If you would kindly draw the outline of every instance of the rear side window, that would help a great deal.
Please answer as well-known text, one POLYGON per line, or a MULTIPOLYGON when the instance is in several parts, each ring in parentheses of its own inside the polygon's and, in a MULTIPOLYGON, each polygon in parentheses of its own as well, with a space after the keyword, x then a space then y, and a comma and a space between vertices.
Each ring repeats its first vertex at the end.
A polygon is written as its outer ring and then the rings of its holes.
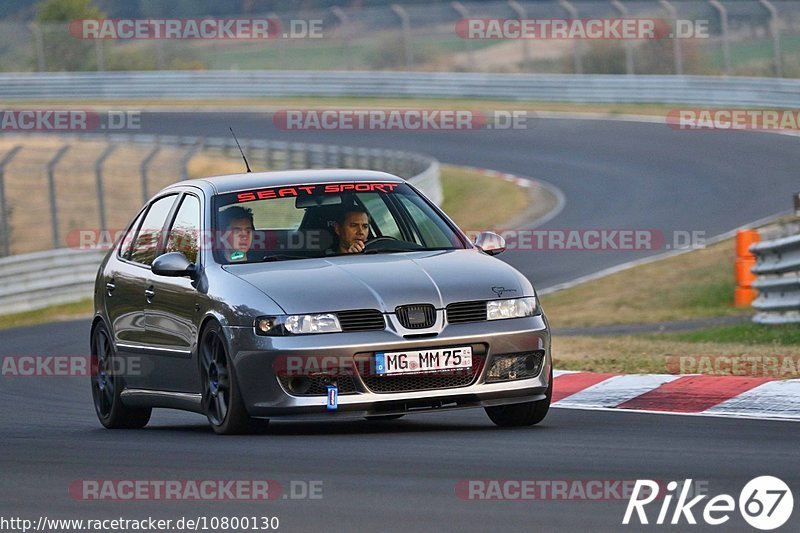
POLYGON ((175 217, 174 221, 168 235, 165 252, 180 252, 184 254, 190 262, 196 263, 198 255, 200 230, 200 203, 198 198, 192 195, 185 195, 175 217))
POLYGON ((163 228, 177 195, 169 195, 155 201, 150 207, 137 234, 132 247, 130 259, 134 262, 150 266, 156 257, 160 238, 163 228))

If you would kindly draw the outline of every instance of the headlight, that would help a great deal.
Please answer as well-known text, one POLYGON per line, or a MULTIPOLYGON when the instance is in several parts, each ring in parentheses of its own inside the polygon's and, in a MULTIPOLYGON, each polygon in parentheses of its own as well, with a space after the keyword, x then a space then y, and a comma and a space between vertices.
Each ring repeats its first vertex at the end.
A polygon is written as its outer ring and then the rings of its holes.
POLYGON ((533 316, 538 314, 536 297, 525 297, 505 300, 495 300, 487 302, 487 320, 495 320, 533 316))
POLYGON ((324 333, 339 332, 343 331, 336 315, 329 313, 324 314, 310 315, 296 315, 288 316, 285 321, 284 326, 290 333, 295 334, 324 333))
POLYGON ((324 314, 304 315, 296 315, 276 317, 261 317, 256 319, 255 324, 256 333, 270 336, 290 334, 308 334, 342 332, 341 326, 335 314, 329 313, 324 314))

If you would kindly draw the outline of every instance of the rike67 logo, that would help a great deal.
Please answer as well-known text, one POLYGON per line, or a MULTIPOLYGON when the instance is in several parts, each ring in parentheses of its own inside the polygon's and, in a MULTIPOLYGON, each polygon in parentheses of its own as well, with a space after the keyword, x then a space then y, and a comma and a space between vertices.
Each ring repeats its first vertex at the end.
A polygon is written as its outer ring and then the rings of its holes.
MULTIPOLYGON (((627 506, 622 523, 626 525, 631 523, 650 524, 645 507, 657 499, 662 500, 655 523, 660 525, 667 524, 677 525, 682 523, 697 524, 695 513, 701 515, 703 521, 709 525, 720 525, 727 522, 737 507, 737 502, 732 495, 722 494, 709 498, 703 505, 699 505, 708 495, 690 495, 692 480, 687 478, 680 487, 677 481, 668 482, 665 494, 659 494, 660 484, 651 480, 637 480, 627 506), (673 510, 672 501, 678 497, 673 510)), ((738 510, 749 525, 760 530, 773 530, 785 524, 791 516, 793 509, 793 495, 788 485, 779 478, 771 476, 760 476, 749 481, 740 492, 738 499, 738 510)))

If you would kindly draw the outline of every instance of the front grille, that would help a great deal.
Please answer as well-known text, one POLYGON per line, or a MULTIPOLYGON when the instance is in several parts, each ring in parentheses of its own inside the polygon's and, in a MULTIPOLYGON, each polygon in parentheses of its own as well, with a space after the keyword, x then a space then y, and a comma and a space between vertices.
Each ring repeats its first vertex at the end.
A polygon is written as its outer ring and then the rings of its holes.
MULTIPOLYGON (((284 389, 290 394, 294 396, 327 396, 327 387, 330 383, 330 379, 323 376, 280 376, 279 380, 284 389)), ((355 380, 350 376, 341 376, 336 379, 340 395, 349 394, 354 394, 356 391, 355 380)))
POLYGON ((382 375, 374 374, 374 353, 355 354, 356 366, 366 387, 373 393, 386 393, 407 392, 465 387, 473 384, 480 374, 486 359, 486 350, 485 345, 473 345, 472 368, 458 370, 429 372, 407 375, 382 375))
POLYGON ((459 302, 448 305, 446 309, 447 315, 447 319, 449 323, 460 323, 480 321, 485 321, 487 318, 487 306, 486 301, 471 301, 469 302, 459 302))
POLYGON ((436 310, 434 306, 429 304, 419 304, 415 305, 398 306, 395 311, 399 321, 404 328, 411 329, 420 329, 429 328, 434 325, 436 318, 436 310))
POLYGON ((362 331, 385 330, 385 322, 384 315, 378 310, 365 309, 361 310, 341 311, 336 313, 343 331, 362 331))

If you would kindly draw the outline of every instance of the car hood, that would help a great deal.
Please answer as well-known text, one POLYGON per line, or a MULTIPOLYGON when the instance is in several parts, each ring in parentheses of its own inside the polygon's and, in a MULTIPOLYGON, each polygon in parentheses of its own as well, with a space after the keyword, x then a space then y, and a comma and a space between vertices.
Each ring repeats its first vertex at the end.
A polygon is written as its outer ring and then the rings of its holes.
POLYGON ((442 308, 453 302, 529 296, 533 294, 531 284, 510 265, 476 250, 450 250, 376 255, 352 255, 266 263, 224 266, 225 270, 247 282, 270 297, 288 314, 298 314, 355 309, 377 309, 383 312, 393 312, 398 305, 426 303, 442 308))

